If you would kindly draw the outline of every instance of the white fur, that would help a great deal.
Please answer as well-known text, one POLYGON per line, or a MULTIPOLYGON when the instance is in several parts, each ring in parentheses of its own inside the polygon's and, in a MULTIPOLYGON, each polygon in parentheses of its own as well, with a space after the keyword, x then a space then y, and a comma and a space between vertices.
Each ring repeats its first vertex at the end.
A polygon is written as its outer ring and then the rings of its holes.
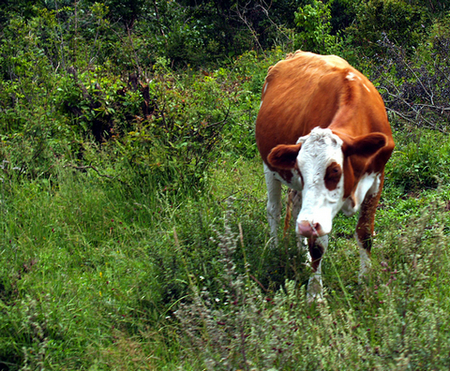
POLYGON ((303 143, 297 159, 297 163, 303 178, 304 183, 302 193, 302 206, 297 219, 297 224, 303 221, 306 221, 313 225, 318 222, 322 228, 323 234, 327 234, 331 231, 333 218, 341 208, 343 204, 343 174, 336 188, 330 191, 326 187, 324 181, 325 173, 327 168, 331 163, 335 162, 343 168, 343 163, 342 140, 329 129, 314 128, 308 137, 299 138, 303 143))
MULTIPOLYGON (((313 301, 319 302, 323 302, 323 287, 321 266, 323 261, 321 260, 317 268, 317 269, 309 279, 307 289, 307 299, 308 303, 315 302, 313 301)), ((317 239, 317 244, 323 247, 323 255, 326 251, 328 246, 328 236, 324 236, 317 239)))
POLYGON ((264 165, 264 172, 267 189, 268 198, 267 205, 267 216, 270 228, 271 236, 274 240, 274 244, 278 245, 277 230, 281 215, 281 182, 277 178, 277 174, 271 171, 265 163, 264 165))
POLYGON ((381 174, 377 173, 373 173, 369 174, 364 174, 360 180, 355 191, 353 201, 349 198, 345 201, 342 207, 342 212, 347 216, 351 216, 355 214, 359 209, 367 194, 368 195, 372 195, 378 193, 381 183, 381 174))
POLYGON ((350 81, 354 81, 356 76, 353 72, 349 72, 346 77, 346 79, 348 79, 350 81))

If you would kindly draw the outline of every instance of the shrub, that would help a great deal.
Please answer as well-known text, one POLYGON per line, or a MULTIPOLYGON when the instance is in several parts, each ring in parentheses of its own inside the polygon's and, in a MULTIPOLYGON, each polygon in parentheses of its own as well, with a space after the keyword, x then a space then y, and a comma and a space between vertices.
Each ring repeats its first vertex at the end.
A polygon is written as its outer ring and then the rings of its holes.
POLYGON ((307 4, 303 7, 299 7, 297 12, 295 12, 295 21, 296 25, 300 31, 295 36, 295 48, 322 54, 331 54, 337 49, 339 42, 338 36, 331 34, 332 27, 331 24, 331 8, 330 3, 325 3, 320 0, 313 0, 311 4, 307 4))
POLYGON ((377 85, 389 111, 399 119, 414 125, 433 129, 449 133, 449 111, 447 103, 450 89, 450 81, 447 77, 450 72, 450 63, 446 56, 450 49, 450 34, 447 28, 430 38, 413 57, 407 57, 403 49, 392 43, 389 39, 385 38, 381 44, 386 48, 386 56, 381 64, 372 68, 372 81, 377 85))
POLYGON ((382 39, 382 35, 386 35, 387 37, 398 45, 402 45, 410 54, 419 45, 425 34, 425 29, 429 22, 429 18, 424 8, 403 0, 368 0, 357 3, 354 3, 356 8, 356 22, 345 31, 354 38, 353 42, 357 45, 362 45, 361 53, 372 56, 382 55, 384 51, 378 44, 378 41, 382 39))
POLYGON ((410 129, 410 133, 399 133, 396 135, 397 141, 397 145, 393 155, 387 166, 388 179, 387 182, 401 187, 406 192, 412 192, 428 188, 435 188, 441 183, 448 184, 450 180, 450 173, 444 169, 450 168, 450 142, 445 134, 438 133, 428 130, 424 130, 410 129))
MULTIPOLYGON (((192 301, 180 305, 175 314, 181 325, 181 334, 182 340, 190 350, 194 349, 209 370, 229 370, 238 368, 247 370, 263 366, 267 369, 275 365, 281 368, 295 361, 295 350, 291 342, 293 333, 297 331, 296 322, 289 316, 293 313, 287 308, 285 299, 280 297, 274 300, 264 297, 250 280, 249 266, 245 268, 247 275, 240 274, 236 266, 236 250, 239 237, 232 229, 230 223, 233 211, 228 207, 224 220, 224 232, 217 232, 217 240, 220 250, 223 273, 219 280, 221 289, 219 295, 210 293, 206 287, 199 287, 197 282, 191 280, 192 301), (282 308, 288 309, 288 313, 283 313, 282 308), (270 310, 275 306, 275 310, 270 310)), ((289 283, 289 291, 292 296, 295 291, 289 283)), ((230 199, 228 204, 230 208, 230 199)))

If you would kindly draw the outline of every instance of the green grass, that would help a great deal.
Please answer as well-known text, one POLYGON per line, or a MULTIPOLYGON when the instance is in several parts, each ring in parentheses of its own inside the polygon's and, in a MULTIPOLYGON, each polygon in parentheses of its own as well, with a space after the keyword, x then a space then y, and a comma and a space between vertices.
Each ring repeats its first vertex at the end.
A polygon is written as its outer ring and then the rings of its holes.
MULTIPOLYGON (((354 233, 356 218, 337 216, 323 265, 326 302, 322 305, 307 305, 304 288, 310 272, 297 248, 293 229, 275 250, 270 248, 264 179, 254 140, 254 126, 266 69, 284 57, 291 45, 221 59, 220 64, 172 70, 175 60, 163 51, 170 41, 150 50, 144 46, 156 40, 143 18, 124 33, 117 22, 108 23, 107 9, 97 5, 89 9, 77 6, 52 11, 38 6, 16 17, 14 10, 4 13, 0 69, 0 339, 0 370, 429 370, 450 369, 450 276, 448 248, 450 244, 450 142, 447 135, 398 121, 390 114, 397 146, 387 167, 385 189, 377 216, 372 270, 364 286, 357 283, 359 259, 354 233)), ((392 45, 382 59, 358 58, 359 68, 380 79, 398 81, 397 95, 404 96, 419 83, 433 94, 437 85, 433 69, 445 71, 446 42, 445 23, 436 29, 405 61, 416 75, 407 80, 392 45), (430 54, 438 62, 418 71, 430 54), (385 61, 390 73, 376 66, 385 61)), ((444 116, 429 112, 428 120, 443 132, 448 129, 444 116)), ((167 12, 178 19, 179 6, 167 12)), ((350 37, 347 50, 356 53, 350 37)), ((280 30, 290 35, 295 37, 295 30, 280 30)))
POLYGON ((0 270, 0 364, 3 369, 118 370, 284 369, 289 370, 306 369, 447 369, 450 363, 449 350, 450 303, 449 212, 444 210, 450 194, 449 184, 408 195, 401 188, 387 185, 377 216, 372 275, 366 285, 357 285, 358 250, 353 237, 355 218, 337 217, 323 267, 326 301, 323 306, 307 306, 304 295, 305 283, 309 273, 295 247, 295 237, 292 231, 276 251, 268 248, 269 236, 265 213, 265 187, 260 161, 224 155, 211 170, 205 188, 183 195, 161 186, 150 177, 127 185, 119 181, 100 177, 93 171, 81 172, 59 165, 55 178, 28 180, 11 176, 2 183, 0 270), (228 206, 227 200, 231 195, 235 200, 228 206), (234 213, 224 217, 230 206, 234 213))

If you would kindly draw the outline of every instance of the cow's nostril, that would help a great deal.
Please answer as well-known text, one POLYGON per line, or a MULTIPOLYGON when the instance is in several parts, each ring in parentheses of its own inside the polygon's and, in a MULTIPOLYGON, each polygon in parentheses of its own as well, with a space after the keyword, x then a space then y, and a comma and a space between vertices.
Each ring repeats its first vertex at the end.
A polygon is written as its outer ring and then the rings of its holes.
POLYGON ((308 221, 304 220, 302 221, 301 221, 297 224, 298 232, 301 235, 305 237, 310 237, 314 235, 315 231, 312 224, 308 221))
POLYGON ((321 227, 320 223, 312 223, 306 220, 303 220, 297 223, 297 233, 305 237, 310 237, 319 236, 321 233, 321 227))

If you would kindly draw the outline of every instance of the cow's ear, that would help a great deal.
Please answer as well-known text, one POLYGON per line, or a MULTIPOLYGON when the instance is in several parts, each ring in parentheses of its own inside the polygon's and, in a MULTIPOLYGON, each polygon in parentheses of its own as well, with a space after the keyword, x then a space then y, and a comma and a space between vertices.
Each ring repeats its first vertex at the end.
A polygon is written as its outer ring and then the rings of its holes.
POLYGON ((354 154, 365 157, 369 157, 376 153, 377 151, 385 146, 387 142, 387 137, 382 133, 373 133, 361 136, 352 138, 344 139, 343 147, 343 151, 346 156, 356 155, 354 154))
POLYGON ((273 148, 268 156, 267 160, 270 165, 275 168, 283 169, 287 170, 292 169, 295 167, 296 160, 302 144, 289 145, 282 144, 277 146, 273 148))

